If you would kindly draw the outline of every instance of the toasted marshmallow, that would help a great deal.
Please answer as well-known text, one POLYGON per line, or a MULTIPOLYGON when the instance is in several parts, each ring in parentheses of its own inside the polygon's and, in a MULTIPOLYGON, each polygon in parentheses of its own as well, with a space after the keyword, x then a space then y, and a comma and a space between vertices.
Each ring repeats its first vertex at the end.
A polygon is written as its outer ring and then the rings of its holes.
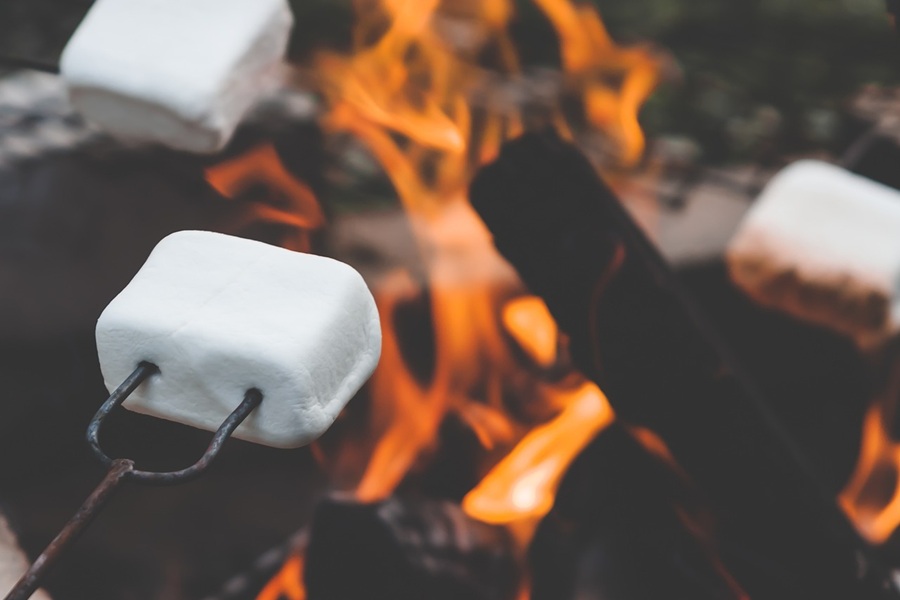
POLYGON ((96 0, 66 47, 61 58, 61 73, 67 83, 71 102, 86 118, 114 136, 138 142, 158 142, 179 150, 201 153, 216 152, 226 144, 246 111, 279 80, 282 61, 294 21, 287 0, 96 0))
POLYGON ((900 192, 827 163, 807 160, 796 163, 780 172, 769 184, 745 218, 728 248, 727 259, 732 280, 758 302, 812 323, 825 326, 854 338, 861 347, 875 345, 894 335, 900 328, 900 192))
POLYGON ((214 431, 241 402, 247 390, 255 388, 263 393, 262 403, 235 432, 236 437, 276 447, 290 448, 307 444, 325 432, 348 401, 372 374, 381 354, 381 330, 375 302, 360 275, 349 266, 332 259, 295 252, 253 241, 210 232, 182 231, 162 239, 130 284, 109 304, 97 322, 96 335, 101 369, 108 389, 115 389, 143 360, 158 365, 160 372, 143 383, 123 404, 128 409, 214 431))

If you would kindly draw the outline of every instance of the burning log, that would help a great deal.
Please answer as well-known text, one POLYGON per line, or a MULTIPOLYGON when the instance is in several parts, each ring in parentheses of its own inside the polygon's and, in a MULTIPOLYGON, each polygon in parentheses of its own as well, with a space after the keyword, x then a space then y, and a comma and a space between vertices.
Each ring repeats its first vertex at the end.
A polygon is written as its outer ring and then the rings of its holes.
POLYGON ((719 562, 706 534, 713 519, 704 513, 702 498, 697 498, 685 479, 661 457, 653 455, 639 440, 643 432, 631 432, 616 423, 601 433, 570 468, 560 488, 554 509, 541 524, 529 553, 532 570, 532 600, 566 600, 576 598, 681 598, 720 600, 747 598, 719 562))
POLYGON ((393 497, 375 504, 362 504, 355 501, 332 498, 322 502, 314 516, 305 563, 307 591, 310 600, 510 600, 516 597, 520 576, 512 539, 505 528, 486 524, 470 518, 455 504, 448 502, 403 500, 393 497))
POLYGON ((505 146, 498 159, 479 173, 471 187, 471 201, 494 234, 495 243, 535 293, 543 297, 560 326, 570 337, 572 355, 582 371, 603 388, 621 419, 651 429, 662 438, 678 462, 710 502, 719 519, 718 542, 725 564, 751 596, 778 597, 791 594, 812 597, 894 598, 898 596, 877 556, 858 536, 756 391, 678 284, 672 272, 578 150, 552 134, 529 134, 505 146))

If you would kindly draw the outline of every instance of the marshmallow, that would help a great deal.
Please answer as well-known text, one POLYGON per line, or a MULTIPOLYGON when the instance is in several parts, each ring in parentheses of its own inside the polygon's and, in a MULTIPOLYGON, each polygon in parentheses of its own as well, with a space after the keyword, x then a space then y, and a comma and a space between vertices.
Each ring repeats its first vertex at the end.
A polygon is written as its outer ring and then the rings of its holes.
POLYGON ((163 239, 128 286, 106 308, 97 322, 96 335, 100 365, 108 389, 115 389, 143 360, 157 365, 161 371, 142 384, 123 405, 128 409, 214 431, 242 401, 247 390, 255 387, 263 393, 263 402, 234 433, 236 437, 276 447, 291 448, 308 444, 328 429, 344 406, 370 376, 381 355, 381 331, 375 302, 360 275, 347 265, 328 258, 299 253, 257 242, 210 232, 180 231, 163 239))
POLYGON ((900 329, 900 192, 826 163, 805 160, 786 168, 771 181, 745 218, 728 248, 727 259, 732 280, 758 302, 810 322, 826 326, 853 337, 860 346, 876 345, 900 329))
POLYGON ((85 117, 116 137, 137 141, 159 142, 177 149, 201 153, 218 151, 226 144, 244 114, 277 80, 293 21, 287 0, 97 0, 66 46, 61 59, 61 72, 68 85, 71 102, 85 117))

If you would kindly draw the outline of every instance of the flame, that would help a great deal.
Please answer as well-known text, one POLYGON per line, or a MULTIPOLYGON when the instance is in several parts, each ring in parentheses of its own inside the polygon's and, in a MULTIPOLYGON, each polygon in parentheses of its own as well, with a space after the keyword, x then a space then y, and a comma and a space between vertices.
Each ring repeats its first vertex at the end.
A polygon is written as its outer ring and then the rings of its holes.
MULTIPOLYGON (((453 412, 469 423, 487 449, 512 448, 535 424, 512 420, 503 408, 504 396, 516 386, 551 418, 561 410, 560 421, 596 433, 595 422, 574 423, 562 417, 572 394, 542 382, 537 374, 525 381, 508 338, 540 368, 549 368, 556 360, 559 333, 545 306, 535 298, 521 298, 524 289, 516 276, 494 249, 488 232, 466 202, 465 189, 477 167, 494 157, 503 142, 523 130, 522 115, 515 109, 496 110, 473 103, 472 96, 485 82, 486 72, 475 58, 488 43, 500 49, 500 73, 515 74, 520 68, 506 30, 515 9, 511 1, 368 0, 355 3, 359 18, 353 53, 320 52, 313 69, 329 106, 322 123, 327 132, 352 134, 379 160, 409 216, 428 272, 420 286, 431 298, 431 322, 435 329, 435 370, 430 382, 422 383, 409 374, 390 323, 385 321, 384 358, 370 385, 373 409, 368 435, 374 441, 366 471, 359 477, 356 494, 370 501, 390 494, 414 463, 430 447, 446 414, 453 412)), ((572 88, 583 96, 586 121, 619 145, 622 161, 633 163, 642 154, 644 139, 638 123, 637 112, 656 82, 659 64, 645 48, 621 48, 612 41, 594 8, 564 0, 540 0, 536 2, 559 32, 563 68, 572 88)), ((410 294, 416 283, 394 280, 375 293, 384 319, 388 319, 398 300, 410 294)), ((551 120, 569 129, 560 109, 551 120)), ((344 463, 342 481, 355 468, 344 463)), ((587 434, 572 434, 573 439, 590 440, 587 434)), ((595 403, 606 403, 598 389, 595 403)))
MULTIPOLYGON (((325 226, 325 218, 314 192, 304 183, 292 175, 283 164, 275 148, 270 144, 264 144, 251 149, 237 157, 206 169, 205 176, 210 186, 226 198, 235 199, 255 186, 262 185, 270 190, 272 196, 283 202, 284 206, 261 203, 254 203, 252 213, 244 223, 236 224, 232 227, 236 230, 249 223, 259 221, 284 225, 295 231, 306 232, 325 226)), ((290 245, 293 250, 309 252, 310 248, 308 236, 301 235, 297 243, 290 245)))
POLYGON ((306 592, 303 580, 304 557, 299 554, 294 554, 288 558, 274 578, 267 584, 257 597, 257 600, 306 600, 306 592))
POLYGON ((588 123, 620 143, 620 160, 626 165, 633 165, 639 160, 644 150, 645 140, 638 118, 640 108, 658 84, 660 65, 649 50, 641 47, 623 48, 615 44, 594 7, 556 0, 534 0, 550 19, 559 33, 563 66, 566 73, 582 91, 588 123))
MULTIPOLYGON (((321 122, 327 134, 352 136, 366 147, 382 166, 408 215, 425 268, 423 277, 399 270, 373 286, 385 336, 381 362, 368 387, 370 405, 362 433, 333 448, 315 448, 336 486, 350 488, 362 502, 387 497, 435 444, 445 417, 452 413, 469 425, 484 447, 488 474, 464 499, 464 509, 471 517, 511 527, 525 550, 538 520, 552 507, 558 485, 571 462, 592 439, 615 419, 604 393, 566 365, 559 350, 565 344, 544 302, 527 294, 515 271, 497 254, 488 231, 464 197, 470 179, 481 165, 494 158, 503 142, 520 134, 526 127, 525 111, 514 103, 485 102, 480 95, 499 77, 514 81, 523 74, 508 31, 514 12, 513 0, 356 0, 357 22, 352 53, 321 52, 314 58, 313 75, 327 106, 321 122), (417 298, 427 298, 434 343, 433 367, 426 378, 411 371, 395 321, 399 307, 417 298), (478 61, 487 47, 493 50, 491 71, 478 61)), ((646 48, 621 48, 612 41, 594 8, 567 0, 534 0, 558 31, 567 93, 580 97, 583 115, 566 116, 561 100, 546 110, 545 120, 567 137, 586 126, 609 142, 620 164, 634 164, 643 154, 644 138, 638 122, 638 110, 657 82, 660 63, 646 48)), ((288 564, 266 591, 298 600, 303 597, 276 582, 299 577, 296 561, 288 564)))
POLYGON ((614 415, 603 393, 592 383, 586 382, 563 399, 566 406, 555 419, 532 430, 521 441, 464 499, 463 508, 467 514, 482 521, 498 524, 522 523, 532 527, 552 509, 557 488, 568 466, 594 437, 614 420, 614 415))
POLYGON ((502 320, 505 328, 536 363, 544 367, 551 367, 557 359, 559 328, 542 299, 532 296, 528 296, 508 302, 503 310, 502 320))
POLYGON ((855 471, 839 498, 840 504, 863 536, 871 542, 878 544, 886 542, 900 524, 900 442, 894 440, 887 427, 889 412, 884 402, 876 402, 868 411, 864 420, 861 450, 855 471))

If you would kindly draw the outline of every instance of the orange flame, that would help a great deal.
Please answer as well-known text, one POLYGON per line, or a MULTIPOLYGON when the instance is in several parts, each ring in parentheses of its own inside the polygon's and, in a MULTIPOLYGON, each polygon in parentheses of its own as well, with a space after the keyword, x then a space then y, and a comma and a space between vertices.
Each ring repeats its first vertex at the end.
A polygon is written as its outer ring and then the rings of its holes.
POLYGON ((640 108, 658 84, 660 64, 647 49, 639 47, 623 48, 614 44, 594 6, 575 5, 570 2, 557 0, 534 0, 553 23, 559 35, 564 70, 583 93, 586 117, 589 124, 611 137, 620 145, 619 154, 621 162, 630 166, 640 160, 646 141, 638 119, 640 108))
POLYGON ((276 575, 265 587, 257 597, 257 600, 306 600, 306 591, 303 581, 304 558, 300 555, 292 555, 284 564, 276 575))
MULTIPOLYGON (((275 198, 283 201, 284 207, 255 202, 249 221, 260 221, 285 225, 300 232, 305 232, 325 226, 325 218, 315 194, 307 185, 292 175, 283 164, 275 148, 270 144, 262 144, 235 158, 218 164, 206 170, 206 180, 214 189, 227 198, 235 199, 253 186, 262 185, 267 187, 275 198)), ((290 249, 299 251, 310 251, 309 242, 307 236, 301 236, 300 241, 290 249)), ((240 229, 240 223, 234 227, 240 229)))
POLYGON ((900 524, 900 443, 892 438, 887 427, 889 420, 885 418, 889 412, 882 401, 869 408, 864 421, 862 444, 855 472, 839 497, 840 504, 864 537, 874 544, 885 543, 900 524))
MULTIPOLYGON (((515 9, 512 0, 356 0, 358 20, 351 55, 323 51, 315 58, 314 73, 328 106, 321 123, 327 132, 350 134, 364 144, 382 166, 409 216, 426 269, 423 282, 405 272, 395 273, 374 287, 385 335, 381 362, 368 387, 371 404, 364 439, 349 440, 334 452, 317 449, 335 482, 349 483, 359 500, 372 501, 388 496, 435 443, 443 420, 451 411, 472 427, 495 466, 465 498, 464 509, 473 518, 509 525, 523 545, 528 544, 535 524, 552 507, 558 486, 569 465, 594 436, 615 419, 603 392, 574 371, 561 375, 559 330, 542 301, 525 293, 523 284, 494 248, 490 235, 465 198, 466 187, 477 169, 495 156, 503 142, 523 132, 525 120, 518 106, 493 107, 472 100, 491 78, 476 58, 490 45, 501 75, 517 75, 520 66, 507 29, 515 9), (434 342, 433 368, 427 382, 415 377, 407 364, 393 319, 397 307, 427 291, 434 342), (519 411, 508 411, 508 403, 518 402, 519 411)), ((612 41, 594 8, 564 0, 534 0, 558 31, 569 92, 581 96, 585 113, 570 124, 561 107, 550 107, 547 120, 565 135, 586 125, 608 140, 620 164, 634 164, 643 152, 644 140, 637 113, 656 83, 660 64, 646 48, 621 48, 612 41)), ((291 562, 270 587, 295 600, 302 599, 275 582, 299 576, 291 562)))
POLYGON ((556 362, 558 346, 558 327, 545 304, 540 298, 530 296, 514 300, 506 304, 503 310, 502 319, 506 329, 535 362, 543 367, 550 367, 556 362))
POLYGON ((603 393, 593 384, 586 382, 562 400, 567 404, 562 412, 550 422, 532 430, 521 441, 464 499, 463 508, 468 515, 483 521, 498 524, 517 524, 528 528, 526 535, 529 540, 534 527, 552 508, 558 486, 569 465, 595 436, 613 421, 614 415, 603 393))
MULTIPOLYGON (((349 56, 324 51, 316 59, 315 70, 330 107, 322 122, 328 131, 350 133, 363 142, 383 166, 409 215, 426 264, 437 353, 433 380, 423 384, 407 373, 392 333, 386 334, 382 363, 372 381, 373 415, 370 432, 376 440, 369 463, 356 489, 360 498, 371 500, 390 494, 420 454, 432 444, 443 417, 452 410, 472 425, 486 449, 506 445, 525 434, 531 426, 504 417, 503 397, 511 385, 522 380, 522 369, 509 349, 509 337, 542 368, 555 361, 558 332, 548 313, 532 300, 505 301, 520 294, 523 286, 492 246, 489 234, 464 199, 467 183, 479 165, 495 155, 501 143, 522 130, 520 114, 475 108, 469 96, 484 79, 484 71, 472 58, 478 51, 459 51, 459 26, 454 37, 443 33, 450 18, 468 27, 471 39, 487 32, 501 49, 510 47, 505 31, 514 9, 511 1, 370 0, 356 3, 360 17, 355 51, 349 56)), ((656 82, 659 63, 644 49, 621 49, 613 43, 594 9, 564 0, 543 0, 537 2, 560 33, 564 69, 584 95, 587 120, 620 145, 623 161, 634 162, 643 150, 643 136, 637 123, 638 108, 656 82)), ((562 393, 533 377, 522 391, 550 415, 565 408, 562 393)), ((501 68, 511 72, 519 68, 514 53, 501 52, 501 68)), ((391 291, 378 292, 382 311, 392 310, 391 291)), ((581 423, 586 431, 593 431, 594 423, 581 423)))

